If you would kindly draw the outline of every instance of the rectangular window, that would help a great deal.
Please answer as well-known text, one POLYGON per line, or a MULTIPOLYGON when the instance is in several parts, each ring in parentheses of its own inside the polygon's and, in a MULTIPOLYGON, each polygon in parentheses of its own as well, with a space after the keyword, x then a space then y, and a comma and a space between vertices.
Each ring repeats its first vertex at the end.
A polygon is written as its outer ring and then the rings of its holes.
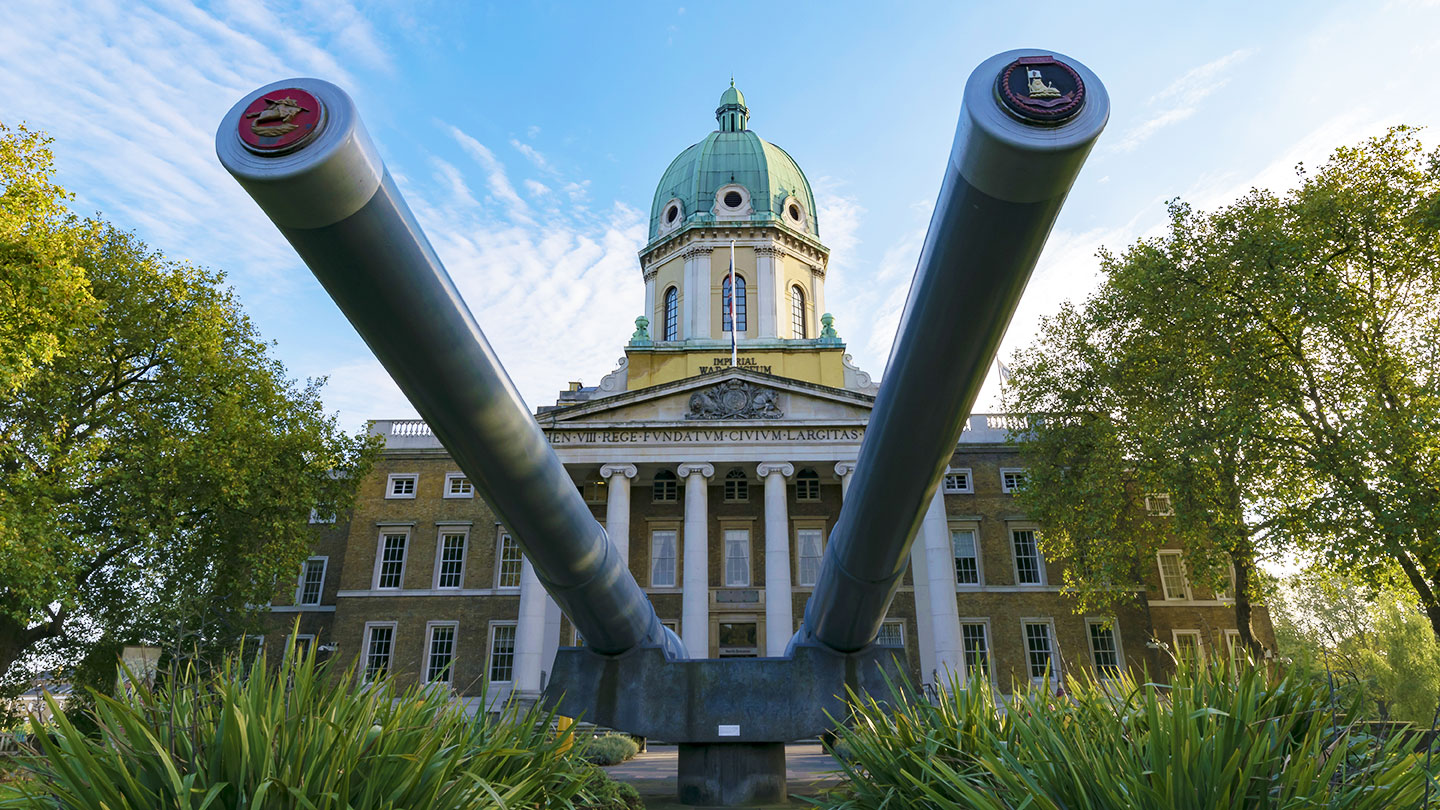
POLYGON ((509 532, 501 532, 497 543, 496 566, 497 571, 496 582, 496 588, 519 588, 521 584, 523 563, 522 553, 518 544, 509 532))
POLYGON ((1052 626, 1047 622, 1027 622, 1023 624, 1026 647, 1029 673, 1032 680, 1039 680, 1048 676, 1053 684, 1059 682, 1058 662, 1055 655, 1052 626))
POLYGON ((1107 679, 1117 677, 1120 672, 1120 659, 1118 643, 1113 620, 1089 620, 1087 624, 1092 658, 1096 672, 1100 677, 1107 679))
POLYGON ((967 677, 981 676, 986 678, 990 677, 987 625, 982 622, 968 622, 961 625, 962 635, 962 643, 967 677))
POLYGON ((748 530, 732 530, 724 530, 725 562, 725 586, 730 587, 746 587, 750 585, 751 578, 750 557, 750 539, 748 530))
POLYGON ((459 472, 452 472, 446 474, 444 493, 444 498, 473 498, 474 492, 472 484, 464 474, 459 472))
POLYGON ((489 682, 508 682, 513 680, 513 674, 516 631, 516 625, 494 623, 491 627, 490 661, 488 669, 489 682))
POLYGON ((325 574, 328 558, 323 557, 312 557, 306 560, 302 567, 302 573, 295 603, 302 605, 318 605, 321 601, 325 574))
POLYGON ((797 502, 818 502, 821 498, 820 481, 818 475, 812 470, 807 469, 800 472, 795 481, 797 502))
POLYGON ((652 531, 651 556, 651 586, 659 588, 676 588, 677 578, 677 532, 673 530, 652 531))
POLYGON ((652 501, 656 503, 676 503, 678 499, 678 480, 673 474, 663 471, 656 476, 652 486, 652 501))
POLYGON ((367 681, 373 681, 385 675, 390 669, 393 648, 395 624, 385 624, 367 625, 366 632, 364 676, 367 681))
POLYGON ((289 638, 291 643, 290 648, 297 656, 302 657, 314 654, 316 647, 316 638, 314 634, 297 634, 289 638))
POLYGON ((1173 635, 1175 646, 1175 657, 1179 663, 1194 666, 1203 664, 1204 657, 1200 631, 1196 630, 1174 630, 1173 635))
POLYGON ((956 581, 957 585, 976 585, 980 583, 979 563, 976 540, 975 531, 971 529, 964 529, 951 531, 955 567, 956 581))
POLYGON ((813 587, 817 582, 823 554, 822 547, 822 533, 821 529, 803 528, 797 530, 797 572, 796 585, 806 587, 813 587))
POLYGON ((1249 661, 1249 655, 1241 643, 1238 629, 1226 629, 1223 634, 1232 670, 1238 670, 1241 665, 1249 661))
POLYGON ((1148 514, 1154 516, 1174 516, 1174 510, 1171 501, 1170 495, 1165 493, 1158 493, 1145 495, 1145 507, 1148 514))
POLYGON ((402 587, 408 535, 404 533, 385 533, 382 537, 375 584, 376 589, 398 589, 402 587))
POLYGON ((1000 469, 1002 492, 1012 494, 1018 491, 1024 487, 1028 480, 1028 474, 1024 468, 1000 469))
POLYGON ((463 576, 467 538, 467 534, 460 532, 441 533, 440 539, 435 588, 462 588, 463 576))
POLYGON ((312 508, 310 512, 309 523, 314 524, 332 524, 336 522, 337 518, 336 513, 332 512, 322 514, 318 509, 312 508))
POLYGON ((437 624, 430 624, 426 664, 426 673, 425 682, 430 683, 453 683, 453 668, 457 628, 455 623, 437 624))
POLYGON ((389 474, 386 493, 386 498, 393 499, 415 499, 418 479, 418 474, 412 473, 404 474, 389 474))
POLYGON ((1215 594, 1215 598, 1219 600, 1233 600, 1235 592, 1235 570, 1233 565, 1226 565, 1227 576, 1222 581, 1221 587, 1215 594))
POLYGON ((1182 553, 1177 551, 1163 551, 1158 553, 1158 563, 1164 598, 1168 600, 1183 601, 1191 598, 1183 560, 1182 553))
POLYGON ((886 621, 882 623, 876 642, 883 645, 904 646, 904 627, 903 622, 897 621, 886 621))
POLYGON ((1016 572, 1016 582, 1020 585, 1043 585, 1045 580, 1044 566, 1038 547, 1035 531, 1031 529, 1011 530, 1016 572))
POLYGON ((973 487, 971 477, 971 472, 970 468, 952 469, 947 470, 943 480, 943 494, 966 494, 973 493, 973 487))
POLYGON ((589 481, 583 482, 580 486, 580 490, 586 503, 595 504, 603 504, 607 502, 608 496, 608 486, 607 481, 589 481))

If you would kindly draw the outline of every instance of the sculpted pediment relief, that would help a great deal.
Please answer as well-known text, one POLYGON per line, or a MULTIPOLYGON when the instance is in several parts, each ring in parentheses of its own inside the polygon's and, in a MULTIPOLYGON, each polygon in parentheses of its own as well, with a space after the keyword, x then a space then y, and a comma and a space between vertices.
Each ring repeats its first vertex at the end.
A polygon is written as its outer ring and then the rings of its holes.
POLYGON ((773 419, 780 419, 785 414, 777 404, 778 394, 775 390, 740 379, 731 379, 722 383, 695 392, 690 396, 688 409, 684 416, 688 420, 773 419))

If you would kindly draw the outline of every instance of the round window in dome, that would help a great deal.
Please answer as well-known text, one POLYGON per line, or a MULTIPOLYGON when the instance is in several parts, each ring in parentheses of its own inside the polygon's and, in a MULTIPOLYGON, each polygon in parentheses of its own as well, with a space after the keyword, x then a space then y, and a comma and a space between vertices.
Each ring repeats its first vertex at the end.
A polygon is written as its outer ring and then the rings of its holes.
POLYGON ((679 215, 679 207, 675 205, 671 205, 666 212, 665 219, 667 223, 673 223, 679 215))
POLYGON ((725 205, 730 208, 737 208, 741 206, 743 202, 743 196, 737 191, 732 190, 725 194, 723 200, 725 205))
POLYGON ((792 203, 788 208, 789 217, 799 222, 802 218, 801 210, 798 205, 792 203))

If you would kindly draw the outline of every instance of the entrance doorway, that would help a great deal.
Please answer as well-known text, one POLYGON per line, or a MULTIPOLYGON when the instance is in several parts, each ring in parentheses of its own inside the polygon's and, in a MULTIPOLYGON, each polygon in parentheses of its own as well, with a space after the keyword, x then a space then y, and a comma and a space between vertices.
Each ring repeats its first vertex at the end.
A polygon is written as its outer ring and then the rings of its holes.
POLYGON ((718 641, 718 658, 749 658, 758 657, 758 623, 754 621, 742 622, 729 622, 721 621, 718 625, 717 641, 718 641))

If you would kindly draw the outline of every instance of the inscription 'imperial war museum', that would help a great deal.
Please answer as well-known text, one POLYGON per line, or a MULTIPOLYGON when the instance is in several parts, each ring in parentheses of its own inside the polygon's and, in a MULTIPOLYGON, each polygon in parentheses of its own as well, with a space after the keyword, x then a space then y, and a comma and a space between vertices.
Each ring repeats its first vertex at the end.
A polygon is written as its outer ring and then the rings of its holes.
MULTIPOLYGON (((735 367, 767 374, 773 374, 772 365, 762 365, 758 363, 756 358, 741 356, 736 359, 735 367)), ((711 365, 698 367, 699 375, 706 375, 721 372, 731 367, 731 357, 713 357, 711 365)))

